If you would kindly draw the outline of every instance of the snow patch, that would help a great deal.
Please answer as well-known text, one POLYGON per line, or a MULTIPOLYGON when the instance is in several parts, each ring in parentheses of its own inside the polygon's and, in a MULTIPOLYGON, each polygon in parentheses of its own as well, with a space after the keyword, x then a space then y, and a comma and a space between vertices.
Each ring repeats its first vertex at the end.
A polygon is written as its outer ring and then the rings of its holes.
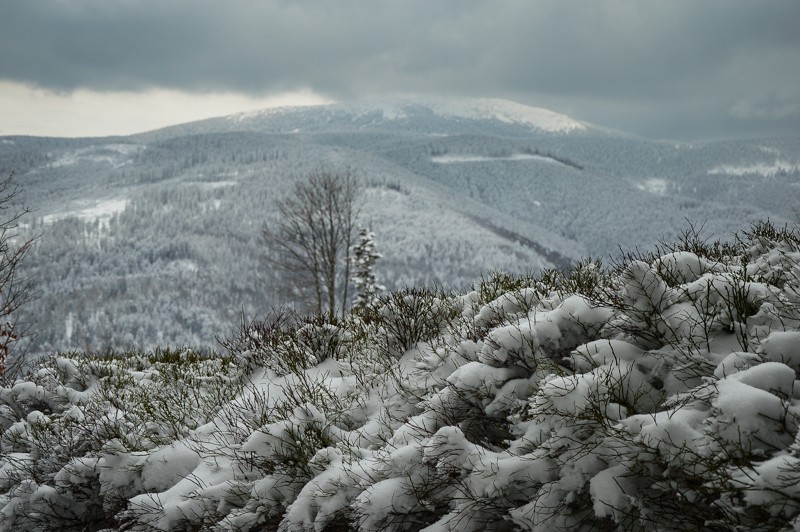
POLYGON ((75 165, 81 162, 106 163, 116 168, 118 168, 130 163, 131 157, 137 153, 146 149, 146 146, 134 144, 108 144, 106 145, 95 145, 71 151, 64 154, 58 159, 49 164, 50 167, 59 167, 75 165))
POLYGON ((644 181, 636 183, 635 185, 638 189, 652 194, 659 195, 665 195, 668 189, 668 185, 666 180, 658 178, 651 178, 644 181))
POLYGON ((777 149, 772 147, 766 146, 760 146, 759 148, 762 152, 767 153, 773 155, 780 155, 780 151, 777 149))
POLYGON ((124 199, 112 199, 98 202, 93 206, 78 210, 68 211, 46 215, 43 218, 43 223, 48 224, 70 217, 76 217, 82 220, 91 222, 98 221, 103 225, 107 225, 112 217, 116 214, 125 210, 130 200, 124 199))
POLYGON ((508 100, 487 98, 485 99, 450 100, 444 100, 431 104, 432 109, 436 114, 446 117, 466 118, 478 120, 495 120, 510 124, 520 124, 529 126, 536 129, 548 132, 562 132, 582 131, 587 129, 586 125, 567 116, 544 109, 521 104, 508 100))
POLYGON ((187 182, 188 185, 193 185, 198 187, 204 190, 215 190, 221 188, 231 187, 240 184, 236 181, 228 180, 224 180, 222 181, 207 181, 209 182, 200 181, 194 182, 196 181, 187 182))
POLYGON ((481 162, 508 161, 515 161, 532 160, 564 165, 563 164, 551 158, 539 155, 520 153, 504 156, 496 156, 498 157, 464 154, 449 154, 431 157, 431 162, 439 164, 451 164, 481 162))
MULTIPOLYGON (((388 103, 384 103, 377 110, 381 112, 385 120, 399 120, 409 117, 402 104, 388 103)), ((365 115, 370 114, 376 110, 368 107, 357 112, 355 118, 360 118, 365 115)))
MULTIPOLYGON (((327 109, 334 112, 341 111, 352 115, 353 121, 379 112, 384 120, 398 120, 408 118, 416 106, 426 108, 436 115, 446 118, 481 120, 494 120, 509 124, 519 124, 535 130, 554 133, 566 133, 588 129, 586 124, 561 114, 545 109, 524 105, 508 100, 488 98, 456 99, 445 99, 408 97, 396 99, 343 104, 330 104, 310 107, 312 109, 327 109)), ((268 118, 277 115, 299 111, 309 107, 280 107, 239 113, 226 117, 230 121, 239 123, 254 119, 268 118)))
POLYGON ((197 263, 189 259, 179 259, 173 261, 169 263, 168 269, 176 273, 195 273, 199 271, 199 267, 197 263))
POLYGON ((708 174, 723 174, 740 176, 750 174, 757 174, 766 177, 771 177, 784 172, 790 173, 797 172, 800 168, 797 164, 793 164, 783 160, 776 160, 773 164, 765 163, 760 163, 749 165, 723 165, 717 166, 708 171, 708 174))
POLYGON ((254 110, 236 113, 225 117, 228 121, 239 123, 254 119, 264 118, 289 112, 290 112, 301 107, 287 106, 278 107, 254 110))

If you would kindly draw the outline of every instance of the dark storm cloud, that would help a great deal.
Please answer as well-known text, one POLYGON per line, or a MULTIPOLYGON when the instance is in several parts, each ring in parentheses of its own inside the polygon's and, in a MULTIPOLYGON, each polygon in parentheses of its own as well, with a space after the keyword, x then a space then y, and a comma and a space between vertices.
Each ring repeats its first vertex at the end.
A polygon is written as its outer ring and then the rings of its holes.
POLYGON ((229 90, 259 94, 307 87, 335 99, 397 91, 509 97, 530 104, 548 106, 614 127, 663 136, 691 136, 776 129, 795 131, 800 123, 800 1, 753 2, 741 0, 645 2, 606 0, 594 2, 499 0, 377 2, 348 0, 295 2, 285 1, 128 1, 86 0, 40 2, 4 0, 0 20, 0 78, 57 90, 136 90, 159 87, 196 91, 229 90))

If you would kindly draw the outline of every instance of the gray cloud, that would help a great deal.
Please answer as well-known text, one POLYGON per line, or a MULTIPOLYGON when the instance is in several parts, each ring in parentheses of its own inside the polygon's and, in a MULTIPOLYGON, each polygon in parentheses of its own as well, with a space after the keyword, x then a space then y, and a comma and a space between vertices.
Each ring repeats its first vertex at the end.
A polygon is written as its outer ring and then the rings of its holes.
POLYGON ((771 120, 792 119, 800 117, 800 101, 793 99, 788 99, 774 96, 765 100, 752 101, 750 100, 741 100, 732 106, 730 112, 732 116, 747 120, 753 119, 766 120, 771 120))
POLYGON ((563 0, 374 1, 348 0, 306 2, 237 0, 225 1, 87 0, 35 2, 6 0, 0 20, 0 79, 24 82, 52 90, 141 90, 158 87, 195 91, 228 90, 259 94, 307 87, 337 99, 396 92, 409 92, 510 97, 529 104, 546 106, 606 125, 650 135, 682 137, 800 131, 796 109, 800 100, 800 4, 794 0, 758 2, 744 0, 670 1, 599 0, 591 2, 563 0))

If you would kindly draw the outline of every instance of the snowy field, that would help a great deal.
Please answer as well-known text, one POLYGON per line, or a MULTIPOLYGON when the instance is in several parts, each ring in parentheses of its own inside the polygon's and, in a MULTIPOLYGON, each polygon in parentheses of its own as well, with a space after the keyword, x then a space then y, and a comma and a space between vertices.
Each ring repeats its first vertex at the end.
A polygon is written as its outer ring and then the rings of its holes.
POLYGON ((58 212, 46 215, 42 217, 43 224, 51 224, 55 222, 66 218, 73 217, 89 222, 99 222, 102 226, 107 226, 110 220, 114 215, 124 211, 128 204, 129 200, 124 198, 118 198, 114 199, 104 200, 94 202, 89 206, 72 210, 58 212))

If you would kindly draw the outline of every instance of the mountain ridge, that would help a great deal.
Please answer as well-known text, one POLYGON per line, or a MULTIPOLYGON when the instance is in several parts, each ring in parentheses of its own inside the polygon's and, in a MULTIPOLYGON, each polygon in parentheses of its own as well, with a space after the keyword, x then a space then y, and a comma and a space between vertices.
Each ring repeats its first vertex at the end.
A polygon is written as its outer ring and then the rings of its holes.
MULTIPOLYGON (((29 309, 45 327, 36 349, 93 349, 185 344, 213 347, 244 311, 248 315, 262 314, 280 303, 271 293, 272 276, 261 260, 260 227, 274 216, 274 204, 291 191, 294 182, 315 171, 353 171, 363 179, 365 204, 361 221, 375 232, 382 258, 375 271, 388 288, 434 284, 463 288, 490 269, 517 273, 567 267, 582 256, 606 258, 625 248, 679 234, 688 219, 705 225, 708 235, 725 238, 747 221, 769 218, 778 224, 789 223, 800 200, 800 138, 689 144, 651 141, 586 125, 586 129, 549 132, 532 128, 531 121, 550 112, 497 100, 454 100, 435 109, 390 99, 379 103, 340 104, 219 117, 136 135, 77 139, 1 137, 0 173, 14 173, 29 205, 37 210, 21 229, 43 235, 25 274, 36 280, 43 297, 29 309), (528 109, 532 118, 515 122, 506 116, 509 109, 528 109)), ((571 118, 559 115, 553 124, 570 123, 571 118)))
POLYGON ((380 112, 384 120, 399 120, 411 118, 417 112, 431 112, 440 117, 447 118, 481 120, 494 120, 506 123, 530 126, 532 130, 554 133, 570 132, 575 130, 584 131, 588 128, 587 124, 562 114, 543 108, 525 105, 509 100, 497 98, 477 98, 439 99, 428 97, 401 97, 368 100, 303 107, 286 107, 239 113, 223 117, 238 122, 284 114, 289 114, 308 108, 315 111, 326 110, 352 115, 356 118, 380 112))
POLYGON ((448 127, 468 133, 480 131, 492 122, 516 128, 514 135, 536 134, 575 134, 582 133, 613 134, 613 130, 596 126, 544 108, 531 106, 500 98, 463 98, 449 99, 424 96, 399 96, 306 106, 284 106, 246 111, 173 125, 133 135, 131 137, 161 138, 175 134, 200 133, 243 130, 290 134, 348 130, 361 131, 368 129, 408 130, 415 133, 426 132, 434 135, 440 132, 430 124, 432 118, 449 121, 448 127))

